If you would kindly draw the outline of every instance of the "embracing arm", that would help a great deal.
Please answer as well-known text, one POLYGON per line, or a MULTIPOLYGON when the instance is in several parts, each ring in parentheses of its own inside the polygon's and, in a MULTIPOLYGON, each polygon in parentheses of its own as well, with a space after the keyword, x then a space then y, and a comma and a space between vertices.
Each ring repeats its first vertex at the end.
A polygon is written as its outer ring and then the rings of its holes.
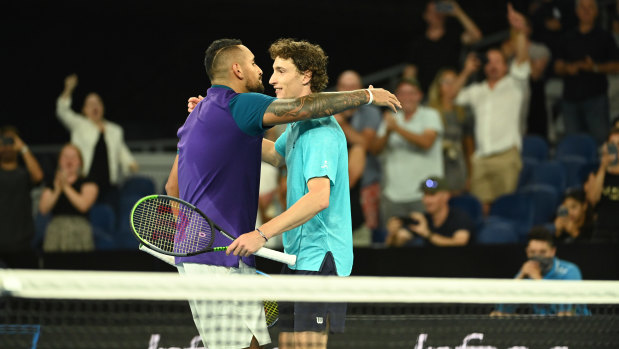
POLYGON ((275 148, 275 143, 266 139, 262 139, 262 160, 276 167, 280 167, 284 165, 285 161, 284 157, 277 152, 275 148))
POLYGON ((359 90, 343 92, 333 92, 315 93, 294 99, 278 99, 273 101, 266 110, 263 117, 263 125, 268 126, 333 115, 348 109, 358 107, 369 102, 370 98, 369 91, 372 91, 373 100, 372 104, 383 106, 387 106, 395 112, 397 107, 401 107, 400 103, 394 95, 383 89, 377 89, 371 88, 367 90, 359 90))

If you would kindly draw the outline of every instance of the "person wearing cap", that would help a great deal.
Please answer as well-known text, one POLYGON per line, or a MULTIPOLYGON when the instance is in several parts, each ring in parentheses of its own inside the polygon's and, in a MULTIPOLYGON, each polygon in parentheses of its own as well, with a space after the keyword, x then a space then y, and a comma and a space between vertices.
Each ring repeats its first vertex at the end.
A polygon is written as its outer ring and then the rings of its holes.
POLYGON ((387 246, 416 246, 429 244, 439 246, 463 246, 467 244, 474 229, 474 224, 467 214, 455 208, 451 208, 448 204, 450 197, 450 189, 443 178, 431 177, 421 181, 420 188, 424 194, 422 199, 425 209, 425 213, 417 212, 412 212, 407 216, 390 218, 387 224, 388 235, 386 241, 387 246))

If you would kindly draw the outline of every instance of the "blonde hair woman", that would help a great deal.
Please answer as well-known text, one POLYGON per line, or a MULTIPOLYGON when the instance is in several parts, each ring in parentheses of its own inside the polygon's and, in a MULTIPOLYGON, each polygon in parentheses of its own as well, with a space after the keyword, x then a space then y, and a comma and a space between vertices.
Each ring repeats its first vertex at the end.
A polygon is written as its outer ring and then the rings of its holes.
POLYGON ((456 194, 469 190, 470 168, 470 159, 474 150, 473 131, 473 118, 469 109, 461 106, 455 105, 454 101, 458 92, 454 85, 458 75, 453 69, 442 69, 437 74, 429 89, 428 96, 428 105, 440 112, 444 130, 443 141, 443 155, 445 179, 452 192, 456 194))
POLYGON ((52 218, 46 229, 43 245, 43 251, 48 252, 88 251, 95 249, 92 228, 88 218, 88 213, 95 202, 98 194, 98 187, 96 183, 82 176, 83 162, 81 152, 74 144, 66 144, 60 151, 58 162, 58 168, 53 183, 47 184, 42 194, 39 204, 39 211, 43 214, 52 213, 52 218))

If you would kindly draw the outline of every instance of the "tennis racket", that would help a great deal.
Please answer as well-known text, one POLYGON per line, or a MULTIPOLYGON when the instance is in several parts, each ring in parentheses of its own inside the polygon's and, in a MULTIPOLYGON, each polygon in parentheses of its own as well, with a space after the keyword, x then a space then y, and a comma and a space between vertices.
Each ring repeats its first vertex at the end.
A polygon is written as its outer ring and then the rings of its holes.
MULTIPOLYGON (((212 247, 217 232, 232 240, 236 239, 217 225, 195 206, 181 199, 165 195, 149 195, 137 201, 132 210, 130 219, 133 232, 140 243, 152 250, 166 255, 182 257, 191 256, 203 253, 226 250, 228 246, 218 247, 212 247)), ((255 252, 255 255, 290 265, 296 264, 296 256, 287 254, 264 247, 255 252)))
MULTIPOLYGON (((264 300, 263 302, 267 327, 272 327, 279 320, 279 316, 278 305, 277 301, 271 300, 264 300)), ((269 275, 256 269, 257 274, 267 277, 271 277, 269 275)))

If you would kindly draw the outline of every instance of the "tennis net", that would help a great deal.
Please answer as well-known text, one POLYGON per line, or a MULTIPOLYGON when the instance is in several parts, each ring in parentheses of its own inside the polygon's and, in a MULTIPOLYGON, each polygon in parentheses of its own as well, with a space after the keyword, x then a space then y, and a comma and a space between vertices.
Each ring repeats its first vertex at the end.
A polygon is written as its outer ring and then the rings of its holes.
MULTIPOLYGON (((269 279, 258 275, 198 277, 168 273, 16 270, 0 270, 0 348, 146 348, 151 349, 192 348, 236 346, 234 334, 227 335, 228 342, 202 344, 187 299, 202 300, 210 307, 219 307, 225 302, 260 302, 264 300, 277 300, 281 305, 287 302, 325 302, 346 304, 345 329, 343 333, 329 334, 327 348, 407 348, 411 349, 518 348, 568 349, 585 348, 619 348, 619 281, 521 281, 517 280, 351 277, 345 278, 272 275, 269 279)), ((264 348, 284 347, 284 343, 278 343, 281 326, 289 321, 281 313, 279 321, 268 329, 272 342, 264 348)))

